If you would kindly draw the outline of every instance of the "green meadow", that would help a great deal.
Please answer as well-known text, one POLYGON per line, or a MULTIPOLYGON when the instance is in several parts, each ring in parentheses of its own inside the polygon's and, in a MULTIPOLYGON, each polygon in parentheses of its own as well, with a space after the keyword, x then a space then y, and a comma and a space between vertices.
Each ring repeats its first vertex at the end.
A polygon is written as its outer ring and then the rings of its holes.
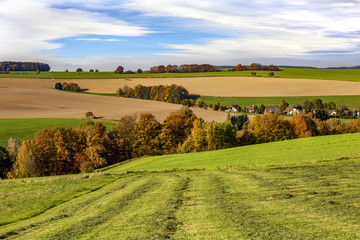
POLYGON ((138 159, 94 174, 60 176, 0 181, 0 239, 168 239, 357 239, 360 235, 360 210, 358 200, 360 196, 360 159, 356 158, 360 134, 343 135, 300 139, 268 144, 250 146, 212 152, 177 155, 176 162, 173 155, 138 159), (159 170, 147 172, 120 173, 126 170, 159 170), (174 170, 168 171, 159 171, 170 168, 174 170))
MULTIPOLYGON (((241 76, 251 76, 250 71, 236 71, 220 70, 216 72, 198 73, 164 73, 156 74, 145 72, 141 74, 116 74, 112 72, 80 72, 82 73, 74 72, 42 72, 38 74, 35 72, 12 72, 8 74, 0 74, 0 78, 42 78, 65 79, 73 79, 90 78, 94 79, 133 78, 172 78, 195 77, 206 77, 241 76)), ((360 81, 360 69, 321 69, 299 68, 281 68, 281 71, 275 71, 275 77, 290 78, 322 79, 331 80, 360 81)), ((257 71, 257 77, 268 77, 268 71, 257 71)))
MULTIPOLYGON (((55 127, 70 127, 74 128, 78 127, 81 123, 85 121, 84 119, 63 119, 55 118, 57 119, 35 118, 23 118, 19 119, 0 119, 0 146, 6 147, 9 137, 16 138, 22 140, 26 138, 32 139, 37 131, 44 129, 51 129, 55 127)), ((110 120, 96 120, 102 122, 106 126, 108 130, 116 123, 110 120)))
POLYGON ((229 106, 235 104, 240 105, 238 106, 244 107, 248 105, 256 105, 259 107, 262 103, 266 106, 278 105, 282 99, 289 103, 289 106, 293 106, 296 104, 300 104, 306 100, 310 101, 315 98, 322 99, 323 103, 327 103, 331 101, 335 102, 337 105, 346 105, 350 110, 357 109, 360 105, 360 95, 350 95, 348 96, 312 96, 290 97, 220 97, 206 96, 202 96, 199 98, 209 105, 210 104, 214 105, 219 102, 222 105, 229 106))
POLYGON ((252 145, 214 151, 184 154, 177 154, 151 157, 141 158, 127 162, 126 164, 117 164, 105 171, 109 173, 120 173, 128 171, 143 171, 147 170, 154 171, 159 171, 177 169, 190 169, 199 168, 212 169, 234 167, 253 167, 273 165, 282 165, 306 162, 313 162, 346 158, 360 157, 360 132, 353 134, 349 134, 303 138, 291 140, 261 144, 252 145))

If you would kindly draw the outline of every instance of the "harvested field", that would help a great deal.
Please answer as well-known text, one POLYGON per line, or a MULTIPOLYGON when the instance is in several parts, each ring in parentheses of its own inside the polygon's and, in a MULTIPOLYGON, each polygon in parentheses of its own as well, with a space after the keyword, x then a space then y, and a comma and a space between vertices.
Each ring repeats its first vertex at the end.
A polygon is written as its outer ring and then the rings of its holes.
MULTIPOLYGON (((63 80, 65 81, 71 81, 79 84, 83 88, 88 89, 89 92, 108 93, 115 93, 118 88, 126 85, 133 87, 138 84, 149 86, 158 85, 168 85, 175 84, 184 86, 192 94, 197 94, 205 96, 221 96, 228 97, 232 96, 253 97, 290 96, 321 96, 344 95, 358 95, 360 91, 360 82, 353 82, 329 80, 300 79, 280 78, 248 77, 198 77, 196 78, 147 78, 125 79, 81 79, 63 80)), ((37 81, 49 82, 52 88, 54 83, 62 80, 44 80, 37 81)))
MULTIPOLYGON (((87 111, 92 111, 97 117, 101 117, 107 119, 119 119, 123 116, 128 115, 138 115, 143 112, 151 112, 157 117, 158 121, 162 121, 167 115, 181 107, 181 105, 152 101, 114 97, 109 97, 81 94, 59 91, 52 88, 56 80, 46 79, 0 79, 0 118, 83 118, 87 111)), ((227 118, 225 113, 209 111, 203 109, 193 108, 196 115, 203 118, 208 121, 223 121, 227 118)), ((105 85, 102 80, 98 80, 98 85, 105 85)))

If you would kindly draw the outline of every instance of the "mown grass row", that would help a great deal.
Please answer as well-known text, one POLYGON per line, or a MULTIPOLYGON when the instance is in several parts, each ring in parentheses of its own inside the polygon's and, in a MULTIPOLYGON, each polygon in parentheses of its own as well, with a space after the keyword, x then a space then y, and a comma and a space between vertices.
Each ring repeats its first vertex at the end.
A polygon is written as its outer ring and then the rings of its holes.
MULTIPOLYGON (((64 79, 80 79, 84 78, 95 79, 107 79, 130 78, 172 78, 195 77, 212 77, 251 76, 251 71, 230 71, 224 70, 224 71, 200 73, 165 73, 153 74, 145 72, 141 74, 116 74, 113 72, 100 72, 96 73, 84 72, 80 73, 74 72, 41 72, 40 74, 36 74, 36 72, 12 72, 9 74, 0 74, 0 78, 41 78, 64 79)), ((318 79, 333 80, 360 81, 360 69, 315 69, 301 68, 281 68, 281 71, 275 72, 275 77, 290 78, 318 79)), ((268 71, 257 71, 257 77, 268 77, 268 71)))
MULTIPOLYGON (((183 171, 168 173, 152 173, 125 176, 108 182, 98 189, 76 197, 64 202, 55 203, 53 207, 34 216, 17 220, 0 228, 0 238, 32 239, 112 239, 121 237, 121 239, 357 239, 360 235, 360 209, 358 204, 360 181, 360 159, 354 159, 279 166, 248 168, 228 168, 215 170, 183 171)), ((36 184, 30 182, 24 183, 18 181, 11 191, 17 194, 35 194, 39 189, 36 184), (16 188, 22 184, 27 187, 27 191, 16 188)), ((4 197, 0 201, 2 206, 13 199, 4 197)), ((31 208, 33 203, 27 202, 22 208, 31 208)), ((47 180, 48 188, 52 187, 52 182, 47 180)), ((101 176, 93 180, 101 182, 101 176)), ((4 212, 5 217, 9 216, 10 212, 4 212)), ((110 178, 119 176, 106 176, 110 178)))

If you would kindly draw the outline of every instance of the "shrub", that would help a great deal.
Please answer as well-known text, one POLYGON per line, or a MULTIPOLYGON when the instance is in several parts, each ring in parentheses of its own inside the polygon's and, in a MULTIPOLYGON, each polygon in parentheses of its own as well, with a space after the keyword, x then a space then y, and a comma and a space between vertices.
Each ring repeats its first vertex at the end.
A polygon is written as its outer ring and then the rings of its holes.
POLYGON ((0 146, 0 178, 5 178, 10 169, 12 165, 12 162, 10 157, 8 153, 4 147, 0 146))
POLYGON ((61 83, 59 82, 58 81, 55 85, 55 89, 59 90, 63 90, 63 87, 61 83))
POLYGON ((256 76, 256 72, 255 71, 251 71, 251 76, 254 77, 256 76))
POLYGON ((268 73, 269 77, 274 77, 275 73, 274 75, 274 72, 270 72, 268 73))
POLYGON ((78 68, 77 67, 76 72, 83 72, 82 68, 78 68))

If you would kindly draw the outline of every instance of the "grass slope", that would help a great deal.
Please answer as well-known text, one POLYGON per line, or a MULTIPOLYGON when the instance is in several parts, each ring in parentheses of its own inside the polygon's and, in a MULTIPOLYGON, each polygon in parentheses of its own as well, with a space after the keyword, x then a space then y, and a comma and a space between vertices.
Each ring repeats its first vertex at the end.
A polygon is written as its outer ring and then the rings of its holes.
POLYGON ((360 194, 359 160, 343 160, 286 166, 239 169, 234 168, 214 170, 131 175, 118 176, 114 175, 75 179, 74 177, 60 179, 56 177, 23 181, 1 181, 0 195, 1 217, 0 238, 25 239, 208 239, 357 239, 360 234, 360 210, 358 201, 360 194), (34 209, 31 213, 21 209, 34 209), (26 200, 28 195, 32 200, 26 200), (61 191, 66 191, 58 196, 61 191))
MULTIPOLYGON (((76 128, 81 123, 85 121, 82 119, 34 119, 30 118, 28 119, 0 119, 0 146, 6 147, 9 138, 11 137, 21 139, 27 138, 32 139, 37 131, 44 129, 51 129, 58 126, 61 127, 71 127, 76 128)), ((109 129, 113 124, 114 126, 114 121, 104 120, 99 120, 109 129)))
MULTIPOLYGON (((80 73, 74 72, 41 72, 39 75, 34 72, 15 72, 8 74, 0 74, 0 78, 42 78, 65 79, 75 79, 88 78, 99 79, 114 78, 112 79, 121 78, 167 78, 190 77, 237 76, 250 76, 250 71, 240 71, 236 72, 228 71, 218 71, 220 72, 202 73, 172 73, 152 74, 144 72, 143 74, 116 74, 112 72, 102 72, 96 73, 84 72, 80 73)), ((292 78, 321 79, 355 81, 360 81, 360 69, 312 69, 282 68, 280 72, 275 72, 275 77, 292 78)), ((258 77, 268 77, 268 71, 256 71, 258 77)))
POLYGON ((215 151, 195 153, 170 155, 142 158, 130 161, 126 163, 115 166, 105 171, 113 173, 128 171, 149 170, 155 171, 164 170, 169 170, 177 168, 187 169, 198 168, 214 169, 234 166, 247 167, 288 164, 307 162, 314 162, 322 160, 329 160, 341 158, 350 158, 359 156, 360 152, 360 133, 354 134, 338 135, 296 139, 279 142, 274 142, 270 143, 253 145, 215 151))
POLYGON ((347 106, 350 110, 357 109, 360 105, 360 95, 350 95, 348 96, 313 96, 285 97, 287 96, 281 97, 220 97, 206 96, 202 96, 199 98, 209 105, 210 104, 215 104, 219 102, 222 105, 229 106, 233 104, 237 104, 242 107, 249 105, 254 105, 261 106, 262 103, 266 106, 278 105, 282 99, 289 103, 289 106, 293 106, 296 104, 300 104, 306 100, 312 101, 311 100, 316 98, 320 99, 325 103, 332 101, 338 105, 342 104, 347 106))

